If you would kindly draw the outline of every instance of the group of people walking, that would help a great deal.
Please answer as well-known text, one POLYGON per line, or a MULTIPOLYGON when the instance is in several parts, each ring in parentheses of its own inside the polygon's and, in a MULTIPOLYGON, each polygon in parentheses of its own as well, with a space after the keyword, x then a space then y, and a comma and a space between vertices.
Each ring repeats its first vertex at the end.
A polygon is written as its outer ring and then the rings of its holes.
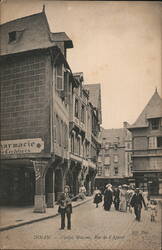
MULTIPOLYGON (((107 184, 105 189, 103 193, 97 188, 94 192, 94 197, 93 201, 96 205, 96 209, 100 205, 98 204, 102 202, 102 197, 104 198, 103 201, 103 206, 105 211, 110 211, 112 205, 114 202, 114 205, 115 209, 121 212, 127 212, 127 210, 132 211, 132 208, 134 208, 134 212, 136 220, 140 221, 141 217, 141 213, 142 205, 144 205, 145 209, 150 208, 151 214, 151 221, 155 221, 155 217, 157 216, 157 203, 154 199, 149 202, 151 203, 146 205, 145 201, 141 192, 139 188, 135 188, 130 186, 128 186, 125 184, 121 186, 113 188, 111 184, 107 184)), ((67 229, 71 231, 71 223, 72 205, 72 201, 76 199, 76 197, 71 196, 70 193, 70 187, 66 185, 64 188, 64 191, 61 195, 59 199, 58 204, 59 204, 58 211, 61 215, 61 229, 62 231, 65 227, 65 217, 67 217, 67 229)), ((82 184, 82 189, 81 189, 78 197, 80 197, 81 192, 85 197, 85 189, 83 185, 82 184)))
MULTIPOLYGON (((152 213, 151 221, 154 221, 157 209, 152 205, 156 203, 152 201, 151 201, 150 205, 147 206, 142 194, 139 188, 132 187, 125 184, 121 186, 115 187, 113 188, 111 184, 107 184, 105 189, 103 193, 104 200, 103 205, 105 211, 110 211, 112 204, 114 203, 115 210, 122 212, 128 212, 126 211, 132 212, 132 208, 134 208, 135 219, 140 222, 141 216, 141 211, 143 205, 147 210, 147 207, 151 209, 151 215, 152 213)), ((102 202, 102 195, 100 190, 96 188, 95 192, 94 193, 94 198, 93 202, 95 203, 97 208, 100 202, 102 202)))

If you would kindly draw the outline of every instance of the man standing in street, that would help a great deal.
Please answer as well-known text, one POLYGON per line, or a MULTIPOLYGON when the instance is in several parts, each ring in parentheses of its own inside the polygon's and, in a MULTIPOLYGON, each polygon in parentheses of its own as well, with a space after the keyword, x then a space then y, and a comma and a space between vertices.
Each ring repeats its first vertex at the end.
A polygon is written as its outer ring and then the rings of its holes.
POLYGON ((142 202, 146 210, 146 205, 143 197, 141 193, 140 192, 139 188, 136 188, 135 191, 135 193, 132 198, 130 202, 130 204, 133 208, 134 206, 134 211, 136 218, 137 221, 140 221, 141 217, 142 202))
POLYGON ((58 204, 59 202, 59 206, 58 211, 61 215, 61 226, 60 230, 63 230, 65 227, 65 214, 67 217, 67 229, 70 230, 71 230, 71 220, 72 206, 69 191, 70 193, 70 187, 66 185, 64 188, 64 193, 61 194, 60 198, 58 204))

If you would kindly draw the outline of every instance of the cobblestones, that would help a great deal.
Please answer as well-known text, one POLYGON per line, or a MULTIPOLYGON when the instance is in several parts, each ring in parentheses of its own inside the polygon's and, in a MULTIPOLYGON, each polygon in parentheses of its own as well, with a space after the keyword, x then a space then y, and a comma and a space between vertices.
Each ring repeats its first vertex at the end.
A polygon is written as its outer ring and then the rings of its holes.
POLYGON ((113 206, 110 212, 105 212, 101 204, 99 208, 95 208, 95 206, 91 201, 74 209, 73 208, 72 221, 72 230, 59 230, 60 224, 60 217, 55 218, 11 230, 6 231, 1 233, 1 237, 2 249, 69 249, 127 249, 132 250, 136 249, 141 250, 147 249, 152 250, 161 250, 161 211, 159 208, 157 221, 155 223, 150 221, 149 211, 142 210, 142 218, 141 222, 135 221, 134 214, 115 211, 113 206))

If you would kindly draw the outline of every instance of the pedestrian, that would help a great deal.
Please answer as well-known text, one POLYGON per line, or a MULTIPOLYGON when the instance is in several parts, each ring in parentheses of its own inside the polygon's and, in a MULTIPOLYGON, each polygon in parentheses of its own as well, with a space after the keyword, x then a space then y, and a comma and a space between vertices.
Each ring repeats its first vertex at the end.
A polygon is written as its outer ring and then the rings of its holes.
POLYGON ((124 212, 128 211, 127 210, 127 185, 125 184, 123 184, 121 190, 120 188, 119 198, 120 200, 119 211, 124 212))
POLYGON ((106 186, 106 190, 104 192, 104 205, 103 203, 104 208, 106 211, 110 211, 111 205, 112 205, 113 197, 112 185, 111 184, 107 184, 106 186))
POLYGON ((148 204, 148 207, 150 211, 150 218, 151 222, 155 222, 157 220, 155 219, 157 216, 157 201, 155 200, 150 200, 150 204, 148 204))
POLYGON ((96 205, 96 208, 98 208, 98 205, 101 201, 102 203, 102 195, 100 190, 96 187, 95 191, 94 192, 94 198, 93 203, 97 204, 96 205))
POLYGON ((120 192, 119 187, 115 187, 114 190, 114 206, 116 210, 119 210, 119 206, 120 202, 119 196, 120 192))
POLYGON ((79 189, 79 196, 83 201, 86 197, 86 189, 84 185, 82 184, 80 188, 79 189))
POLYGON ((126 194, 127 198, 126 197, 127 201, 127 209, 128 207, 130 214, 132 212, 130 202, 133 196, 134 192, 134 190, 132 186, 129 186, 127 192, 127 196, 126 194))
POLYGON ((146 209, 147 209, 144 199, 141 193, 140 192, 139 188, 136 188, 135 191, 135 193, 132 198, 130 202, 130 204, 134 209, 134 211, 136 218, 137 221, 140 221, 141 217, 142 202, 145 208, 146 209))
POLYGON ((61 226, 60 230, 63 230, 65 227, 65 214, 67 217, 67 229, 70 230, 71 230, 71 220, 72 208, 70 192, 70 187, 66 185, 64 188, 64 192, 60 195, 60 198, 58 202, 59 204, 58 212, 61 214, 61 226))

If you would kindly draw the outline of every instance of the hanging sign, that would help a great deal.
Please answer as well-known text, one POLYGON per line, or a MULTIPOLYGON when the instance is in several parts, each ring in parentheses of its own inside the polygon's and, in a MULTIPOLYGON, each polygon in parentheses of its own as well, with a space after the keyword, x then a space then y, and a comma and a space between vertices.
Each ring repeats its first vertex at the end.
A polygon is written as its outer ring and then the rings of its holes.
POLYGON ((0 151, 1 155, 11 155, 18 154, 35 153, 40 153, 44 148, 44 141, 40 138, 35 138, 31 139, 23 139, 11 140, 1 141, 0 144, 0 151))

